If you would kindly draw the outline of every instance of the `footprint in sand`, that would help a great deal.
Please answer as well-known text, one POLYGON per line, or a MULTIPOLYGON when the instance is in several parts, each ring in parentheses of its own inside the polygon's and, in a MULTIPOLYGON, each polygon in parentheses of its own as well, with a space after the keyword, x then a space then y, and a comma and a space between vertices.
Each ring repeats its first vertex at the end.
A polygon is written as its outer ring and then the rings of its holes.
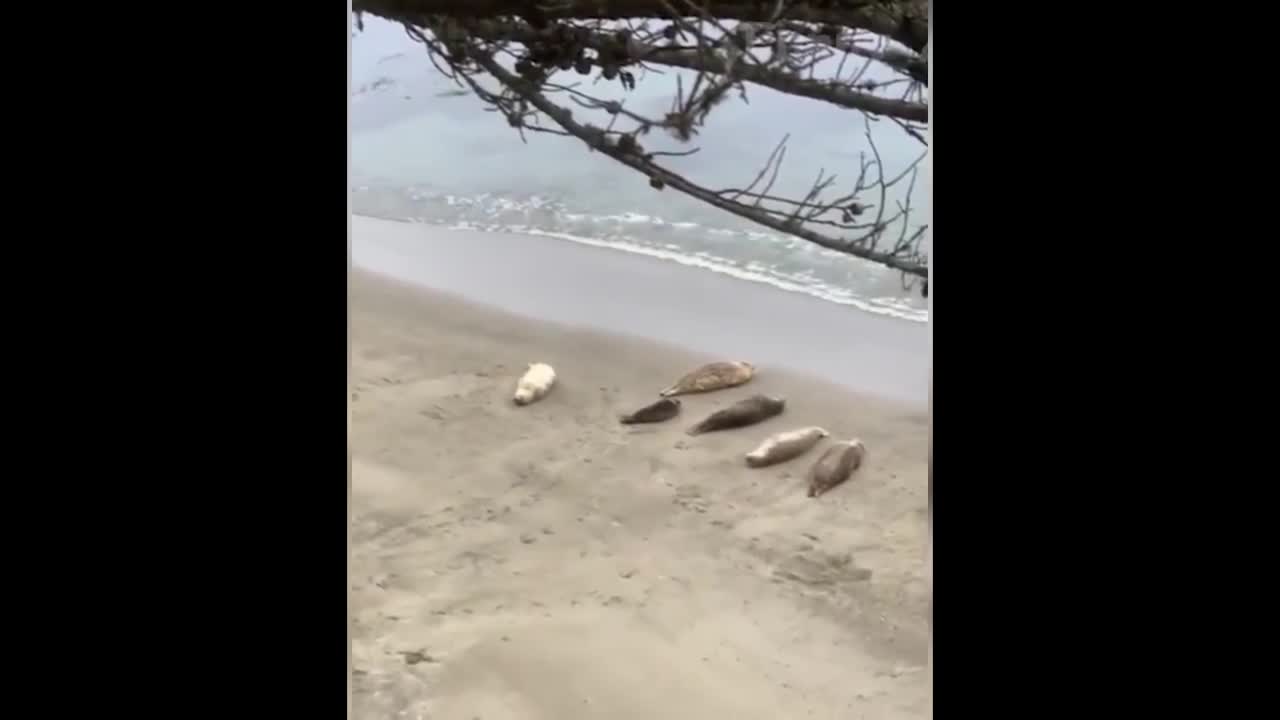
POLYGON ((873 572, 869 569, 855 566, 851 554, 831 555, 820 553, 807 554, 797 553, 777 566, 773 572, 775 581, 790 581, 813 587, 831 587, 846 583, 870 582, 873 572))
POLYGON ((673 503, 687 510, 705 515, 709 508, 709 503, 701 494, 700 487, 689 485, 681 485, 676 488, 675 496, 673 499, 673 503))
POLYGON ((494 385, 493 381, 475 374, 451 374, 445 376, 417 381, 410 386, 410 392, 415 396, 425 398, 462 398, 490 388, 494 385))

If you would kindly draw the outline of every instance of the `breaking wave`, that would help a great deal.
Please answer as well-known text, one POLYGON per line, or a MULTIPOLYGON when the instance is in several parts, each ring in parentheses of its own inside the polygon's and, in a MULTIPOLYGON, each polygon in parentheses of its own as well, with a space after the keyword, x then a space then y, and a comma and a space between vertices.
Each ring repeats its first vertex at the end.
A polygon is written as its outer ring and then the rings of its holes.
POLYGON ((899 272, 817 246, 798 238, 758 231, 745 223, 743 227, 715 226, 687 220, 674 221, 638 212, 592 212, 586 208, 572 208, 563 201, 542 196, 489 193, 461 196, 418 187, 383 187, 363 185, 353 189, 353 209, 357 214, 464 230, 540 235, 580 244, 646 256, 769 285, 785 291, 805 294, 833 303, 857 307, 864 311, 919 323, 928 321, 927 304, 917 290, 905 288, 899 272))

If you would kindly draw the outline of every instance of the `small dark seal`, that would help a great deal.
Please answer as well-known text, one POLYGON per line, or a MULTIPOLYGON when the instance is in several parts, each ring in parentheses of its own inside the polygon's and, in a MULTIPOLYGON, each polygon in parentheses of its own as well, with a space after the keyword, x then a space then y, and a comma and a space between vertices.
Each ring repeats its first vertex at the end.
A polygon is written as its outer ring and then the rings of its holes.
POLYGON ((681 407, 681 400, 673 398, 664 398, 633 412, 621 415, 619 419, 622 424, 654 423, 667 421, 679 414, 681 407))
POLYGON ((755 424, 782 413, 785 406, 785 399, 766 396, 758 394, 738 402, 728 407, 713 413, 687 431, 688 435, 697 435, 714 431, 743 427, 755 424))
POLYGON ((860 467, 866 455, 866 448, 859 439, 852 440, 835 444, 828 448, 811 469, 808 493, 809 497, 816 498, 849 479, 852 473, 860 467))

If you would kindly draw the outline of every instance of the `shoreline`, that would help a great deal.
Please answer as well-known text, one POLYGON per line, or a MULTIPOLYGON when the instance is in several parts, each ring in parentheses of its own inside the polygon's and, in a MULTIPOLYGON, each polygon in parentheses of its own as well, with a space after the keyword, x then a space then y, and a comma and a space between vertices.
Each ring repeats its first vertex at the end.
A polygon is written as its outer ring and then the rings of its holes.
POLYGON ((352 219, 352 267, 533 319, 601 330, 622 337, 649 340, 670 348, 718 358, 739 358, 812 376, 864 394, 928 410, 928 324, 895 318, 750 281, 652 257, 572 242, 550 236, 458 230, 356 215, 352 219))
MULTIPOLYGON (((904 304, 897 298, 843 293, 842 288, 823 283, 807 284, 799 276, 774 273, 762 266, 742 265, 726 258, 681 248, 670 244, 657 245, 641 242, 629 237, 610 236, 606 239, 563 231, 524 226, 509 226, 458 219, 452 223, 438 222, 430 216, 385 212, 365 206, 352 213, 366 219, 432 227, 447 232, 481 232, 554 238, 587 247, 601 248, 664 261, 719 274, 793 293, 805 294, 834 304, 850 306, 871 314, 919 323, 927 323, 927 308, 904 304)), ((701 231, 721 235, 735 231, 712 227, 701 231)), ((754 242, 754 238, 743 234, 740 242, 754 242)), ((619 220, 620 215, 598 216, 597 218, 619 220)), ((673 228, 687 223, 671 223, 673 228)))

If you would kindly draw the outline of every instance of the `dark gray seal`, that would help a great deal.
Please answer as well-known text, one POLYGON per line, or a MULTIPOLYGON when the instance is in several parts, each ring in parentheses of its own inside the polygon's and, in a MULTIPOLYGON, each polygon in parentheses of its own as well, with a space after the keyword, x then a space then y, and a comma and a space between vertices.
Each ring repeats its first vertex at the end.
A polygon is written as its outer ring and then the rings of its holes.
POLYGON ((697 435, 709 432, 744 427, 758 423, 782 413, 785 407, 785 399, 757 394, 713 413, 686 431, 690 435, 697 435))
POLYGON ((835 444, 828 448, 813 466, 810 475, 808 496, 816 498, 848 480, 852 473, 860 467, 866 456, 866 448, 859 439, 852 440, 835 444))
POLYGON ((673 398, 663 398, 631 413, 622 414, 618 420, 623 424, 654 423, 666 421, 678 415, 681 409, 681 400, 673 398))

